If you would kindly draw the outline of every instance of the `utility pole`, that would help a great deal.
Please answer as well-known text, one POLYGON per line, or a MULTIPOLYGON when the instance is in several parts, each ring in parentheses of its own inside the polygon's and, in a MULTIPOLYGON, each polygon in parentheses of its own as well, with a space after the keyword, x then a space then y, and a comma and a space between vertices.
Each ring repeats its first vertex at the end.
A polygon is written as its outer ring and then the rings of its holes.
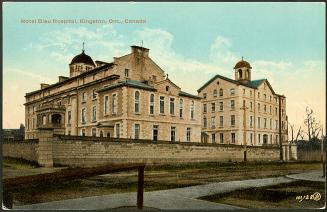
POLYGON ((248 161, 247 160, 247 149, 246 134, 246 109, 248 109, 245 105, 245 100, 243 100, 243 105, 240 109, 244 110, 243 111, 243 138, 244 154, 244 162, 248 161))
POLYGON ((323 177, 325 177, 325 170, 324 155, 324 145, 325 137, 323 133, 323 126, 322 129, 322 134, 321 149, 321 161, 323 168, 323 177))

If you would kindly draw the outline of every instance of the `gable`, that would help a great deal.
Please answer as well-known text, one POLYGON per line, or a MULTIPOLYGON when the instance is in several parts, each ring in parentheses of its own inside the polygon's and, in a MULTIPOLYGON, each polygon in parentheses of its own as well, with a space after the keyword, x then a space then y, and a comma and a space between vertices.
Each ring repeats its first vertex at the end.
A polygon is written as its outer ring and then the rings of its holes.
POLYGON ((168 79, 164 79, 166 80, 163 80, 154 84, 154 88, 157 89, 158 92, 170 94, 175 95, 179 95, 181 88, 179 87, 168 79))

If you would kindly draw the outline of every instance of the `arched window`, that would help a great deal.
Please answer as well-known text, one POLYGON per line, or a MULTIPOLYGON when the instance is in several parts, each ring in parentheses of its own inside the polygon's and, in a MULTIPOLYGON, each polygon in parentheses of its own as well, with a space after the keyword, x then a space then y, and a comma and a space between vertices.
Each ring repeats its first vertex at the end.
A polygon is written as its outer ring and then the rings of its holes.
POLYGON ((191 103, 190 113, 190 117, 192 121, 194 119, 195 105, 193 100, 191 103))
POLYGON ((183 118, 183 99, 180 99, 179 106, 179 114, 180 118, 183 118))
POLYGON ((219 96, 223 96, 223 89, 221 89, 223 88, 219 89, 219 96))
POLYGON ((213 94, 214 97, 217 97, 217 91, 218 90, 214 89, 213 94))
POLYGON ((140 95, 139 91, 135 91, 134 100, 134 111, 135 113, 139 113, 139 103, 140 95))
POLYGON ((239 75, 239 79, 242 79, 242 70, 240 68, 238 71, 239 75))

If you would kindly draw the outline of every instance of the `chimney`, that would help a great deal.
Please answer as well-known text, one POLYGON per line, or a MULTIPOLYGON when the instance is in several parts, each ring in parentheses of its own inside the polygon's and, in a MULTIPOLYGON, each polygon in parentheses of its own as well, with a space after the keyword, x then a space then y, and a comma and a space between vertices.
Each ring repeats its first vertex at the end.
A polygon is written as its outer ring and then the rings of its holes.
POLYGON ((43 89, 49 86, 49 84, 41 83, 40 86, 41 84, 41 89, 43 89))
POLYGON ((138 55, 142 53, 143 53, 144 58, 145 57, 148 57, 149 55, 149 49, 143 47, 137 46, 133 45, 135 46, 131 46, 132 53, 138 55))
POLYGON ((70 78, 63 76, 59 76, 59 82, 62 82, 70 78))

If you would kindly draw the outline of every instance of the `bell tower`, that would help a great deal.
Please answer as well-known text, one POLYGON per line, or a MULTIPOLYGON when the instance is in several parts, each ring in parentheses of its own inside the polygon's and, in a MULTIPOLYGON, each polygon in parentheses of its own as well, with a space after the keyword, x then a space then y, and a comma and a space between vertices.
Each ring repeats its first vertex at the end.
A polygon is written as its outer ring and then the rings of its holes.
POLYGON ((252 67, 251 66, 247 61, 243 60, 243 56, 242 59, 242 60, 236 63, 235 67, 234 65, 235 79, 236 81, 240 81, 242 83, 248 83, 246 82, 251 81, 251 71, 252 67))

